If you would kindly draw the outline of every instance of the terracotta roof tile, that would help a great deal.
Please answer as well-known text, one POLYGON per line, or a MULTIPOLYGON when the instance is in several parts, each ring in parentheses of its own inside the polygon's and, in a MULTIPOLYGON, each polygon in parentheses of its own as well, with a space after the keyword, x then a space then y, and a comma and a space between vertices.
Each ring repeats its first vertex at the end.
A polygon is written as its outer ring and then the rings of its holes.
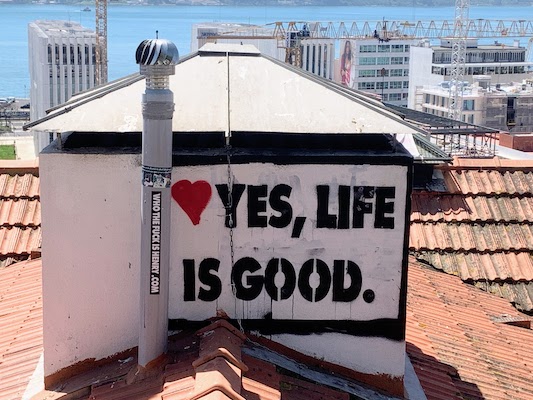
POLYGON ((222 399, 239 400, 260 400, 303 399, 310 400, 317 399, 349 399, 349 395, 341 391, 278 373, 276 367, 272 364, 241 353, 241 348, 247 337, 225 320, 219 320, 196 333, 199 339, 190 341, 194 335, 183 332, 169 346, 169 361, 160 373, 152 373, 128 383, 128 378, 119 376, 105 383, 92 385, 88 399, 96 400, 143 399, 185 400, 218 400, 222 399))
POLYGON ((22 175, 11 175, 3 173, 0 176, 0 198, 26 198, 33 199, 39 197, 39 193, 40 181, 39 177, 29 173, 22 175))
POLYGON ((466 281, 506 281, 529 282, 533 280, 533 258, 530 252, 517 252, 489 254, 467 253, 449 253, 427 252, 420 252, 416 254, 418 258, 427 262, 436 268, 457 276, 466 281))
POLYGON ((412 197, 410 240, 410 251, 421 259, 435 267, 507 298, 522 310, 533 311, 533 294, 528 289, 533 281, 533 162, 517 162, 495 158, 491 160, 477 160, 455 159, 453 165, 439 165, 448 189, 449 193, 413 192, 412 197))
POLYGON ((428 223, 411 223, 410 249, 418 251, 429 250, 475 252, 529 251, 533 250, 533 224, 478 224, 428 223))
POLYGON ((30 255, 33 250, 40 247, 42 241, 41 228, 27 229, 16 227, 8 228, 0 227, 0 256, 30 255))
POLYGON ((0 399, 17 399, 21 398, 42 354, 42 307, 41 274, 41 259, 27 261, 22 261, 5 268, 0 268, 0 327, 0 388, 0 399))
POLYGON ((474 195, 481 194, 498 195, 504 193, 511 195, 531 195, 531 187, 533 184, 533 171, 523 171, 517 170, 513 171, 501 170, 482 170, 484 169, 472 170, 468 169, 462 170, 455 169, 446 171, 444 178, 450 192, 474 195))
POLYGON ((415 192, 412 196, 412 203, 411 222, 503 222, 514 222, 518 223, 529 222, 531 214, 533 216, 533 197, 485 196, 435 194, 420 192, 415 192))
POLYGON ((39 179, 36 168, 33 173, 27 173, 23 175, 13 175, 6 173, 0 173, 0 265, 8 266, 15 260, 27 259, 32 251, 41 246, 41 209, 39 197, 39 179))
POLYGON ((23 226, 36 227, 41 224, 41 209, 40 202, 37 198, 32 200, 26 199, 20 199, 16 200, 10 199, 0 199, 0 226, 23 226))
POLYGON ((531 318, 515 310, 507 301, 464 284, 457 278, 423 266, 411 258, 409 265, 409 276, 406 332, 407 350, 418 377, 429 399, 459 399, 463 398, 504 399, 530 399, 533 395, 533 347, 526 344, 533 343, 533 330, 495 322, 498 316, 512 316, 517 319, 530 320, 531 318))

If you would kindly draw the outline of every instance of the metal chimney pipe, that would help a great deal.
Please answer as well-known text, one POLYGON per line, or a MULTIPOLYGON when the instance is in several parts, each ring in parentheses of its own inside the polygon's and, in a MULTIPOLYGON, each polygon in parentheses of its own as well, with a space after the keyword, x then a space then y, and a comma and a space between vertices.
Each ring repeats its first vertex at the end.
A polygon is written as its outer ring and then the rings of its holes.
POLYGON ((140 325, 138 355, 138 363, 143 367, 166 352, 168 335, 168 316, 170 245, 170 207, 171 195, 170 191, 172 163, 172 120, 174 109, 173 94, 169 87, 169 76, 174 74, 179 55, 177 48, 171 41, 160 39, 144 40, 138 47, 136 53, 136 61, 140 66, 140 73, 146 77, 146 88, 142 98, 143 112, 142 153, 142 178, 140 296, 140 325))

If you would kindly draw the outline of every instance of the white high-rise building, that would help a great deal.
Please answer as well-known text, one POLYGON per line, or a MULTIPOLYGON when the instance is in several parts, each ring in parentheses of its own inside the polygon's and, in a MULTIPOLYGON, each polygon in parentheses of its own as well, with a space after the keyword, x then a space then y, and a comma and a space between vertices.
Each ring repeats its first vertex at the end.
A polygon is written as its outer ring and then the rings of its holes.
POLYGON ((69 99, 75 94, 95 86, 95 55, 96 37, 95 32, 76 23, 68 21, 47 21, 41 20, 30 23, 28 29, 29 64, 30 80, 30 117, 32 121, 46 116, 46 110, 63 103, 69 99))

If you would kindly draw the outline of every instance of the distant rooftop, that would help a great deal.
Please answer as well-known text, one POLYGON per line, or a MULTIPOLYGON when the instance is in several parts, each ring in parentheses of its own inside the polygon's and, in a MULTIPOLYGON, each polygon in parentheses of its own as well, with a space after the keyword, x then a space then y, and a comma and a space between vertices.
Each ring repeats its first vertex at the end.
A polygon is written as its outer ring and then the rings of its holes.
POLYGON ((57 37, 64 36, 68 33, 69 35, 80 36, 95 36, 95 32, 88 28, 84 27, 78 23, 70 21, 54 20, 37 20, 30 23, 41 29, 46 36, 51 37, 57 37))

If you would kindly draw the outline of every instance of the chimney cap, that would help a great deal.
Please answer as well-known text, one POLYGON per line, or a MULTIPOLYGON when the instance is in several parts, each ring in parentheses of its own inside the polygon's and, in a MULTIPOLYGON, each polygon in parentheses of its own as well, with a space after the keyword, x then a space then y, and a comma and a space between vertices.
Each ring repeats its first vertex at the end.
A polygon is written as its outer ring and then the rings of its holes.
POLYGON ((136 51, 136 63, 138 64, 147 66, 152 65, 176 65, 179 59, 179 53, 175 44, 169 40, 163 39, 148 39, 142 41, 139 45, 136 51))

